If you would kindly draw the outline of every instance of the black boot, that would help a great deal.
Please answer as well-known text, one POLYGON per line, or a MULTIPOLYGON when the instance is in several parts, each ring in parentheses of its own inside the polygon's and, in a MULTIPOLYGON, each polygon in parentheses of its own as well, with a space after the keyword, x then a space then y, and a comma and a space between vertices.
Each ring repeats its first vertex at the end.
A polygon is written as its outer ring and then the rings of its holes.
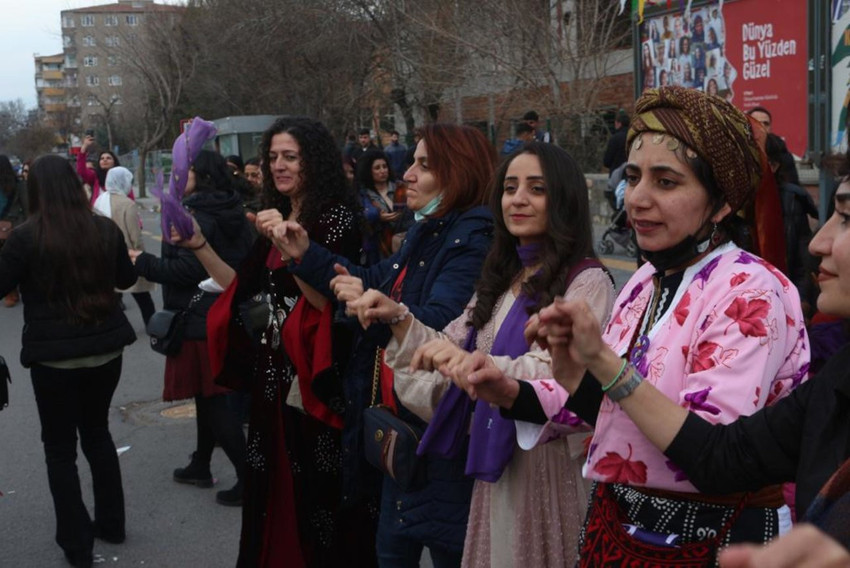
POLYGON ((216 503, 227 506, 241 506, 243 502, 243 489, 241 480, 236 483, 231 489, 217 492, 216 497, 216 503))
POLYGON ((190 484, 203 488, 208 488, 213 486, 213 479, 209 467, 209 463, 201 463, 197 458, 197 452, 192 454, 190 464, 183 468, 178 468, 174 470, 173 477, 174 481, 179 483, 190 484))

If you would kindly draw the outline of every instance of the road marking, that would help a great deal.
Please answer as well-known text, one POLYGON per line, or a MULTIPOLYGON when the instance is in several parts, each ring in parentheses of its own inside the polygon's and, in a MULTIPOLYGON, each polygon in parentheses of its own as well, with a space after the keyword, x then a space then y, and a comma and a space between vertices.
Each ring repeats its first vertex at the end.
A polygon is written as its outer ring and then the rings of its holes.
POLYGON ((606 267, 621 270, 633 272, 637 269, 636 261, 629 261, 612 258, 601 257, 600 260, 606 267))

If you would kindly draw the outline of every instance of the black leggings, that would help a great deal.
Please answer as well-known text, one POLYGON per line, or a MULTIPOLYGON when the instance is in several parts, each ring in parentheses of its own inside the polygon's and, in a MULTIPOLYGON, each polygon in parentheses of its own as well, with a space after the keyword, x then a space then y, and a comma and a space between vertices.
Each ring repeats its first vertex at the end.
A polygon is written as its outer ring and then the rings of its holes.
POLYGON ((196 420, 197 430, 197 460, 202 463, 209 463, 217 440, 234 467, 238 478, 242 480, 246 456, 246 444, 244 434, 239 417, 228 402, 229 393, 207 397, 195 396, 197 416, 196 420))
POLYGON ((154 303, 150 293, 148 292, 131 293, 139 308, 145 324, 146 325, 155 311, 154 303))

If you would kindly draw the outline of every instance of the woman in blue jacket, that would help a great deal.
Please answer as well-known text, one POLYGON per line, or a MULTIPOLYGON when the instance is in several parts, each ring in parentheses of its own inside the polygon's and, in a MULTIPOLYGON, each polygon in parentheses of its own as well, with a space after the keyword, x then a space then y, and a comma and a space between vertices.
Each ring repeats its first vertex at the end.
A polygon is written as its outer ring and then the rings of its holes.
MULTIPOLYGON (((488 185, 494 169, 495 152, 481 132, 469 127, 439 124, 425 127, 415 153, 415 161, 405 174, 407 206, 414 212, 417 222, 410 228, 399 252, 369 268, 358 267, 310 241, 302 226, 287 221, 274 228, 275 243, 283 255, 294 259, 289 270, 331 299, 354 300, 366 289, 377 289, 398 301, 429 326, 440 329, 459 315, 471 296, 492 239, 492 217, 486 205, 488 185)), ((465 455, 455 460, 427 459, 427 483, 421 490, 405 492, 365 462, 362 446, 362 412, 370 403, 373 372, 376 362, 376 349, 385 347, 391 335, 388 325, 373 325, 359 335, 352 358, 344 374, 345 409, 343 439, 344 486, 342 499, 351 506, 380 500, 380 520, 377 530, 377 551, 380 567, 418 567, 423 546, 428 546, 435 567, 460 566, 473 481, 464 476, 465 455)), ((400 416, 411 423, 425 424, 399 404, 400 416)))

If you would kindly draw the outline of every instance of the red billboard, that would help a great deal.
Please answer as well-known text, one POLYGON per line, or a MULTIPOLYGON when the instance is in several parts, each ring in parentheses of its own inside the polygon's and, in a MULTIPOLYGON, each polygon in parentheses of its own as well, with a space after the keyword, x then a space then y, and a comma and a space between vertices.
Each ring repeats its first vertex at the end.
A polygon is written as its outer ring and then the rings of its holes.
POLYGON ((761 105, 772 113, 772 131, 784 138, 790 151, 797 156, 803 155, 807 145, 807 14, 805 2, 781 0, 728 0, 722 3, 712 2, 693 7, 690 11, 665 11, 649 8, 640 29, 639 67, 642 85, 646 87, 677 84, 706 91, 725 98, 745 111, 761 105))

